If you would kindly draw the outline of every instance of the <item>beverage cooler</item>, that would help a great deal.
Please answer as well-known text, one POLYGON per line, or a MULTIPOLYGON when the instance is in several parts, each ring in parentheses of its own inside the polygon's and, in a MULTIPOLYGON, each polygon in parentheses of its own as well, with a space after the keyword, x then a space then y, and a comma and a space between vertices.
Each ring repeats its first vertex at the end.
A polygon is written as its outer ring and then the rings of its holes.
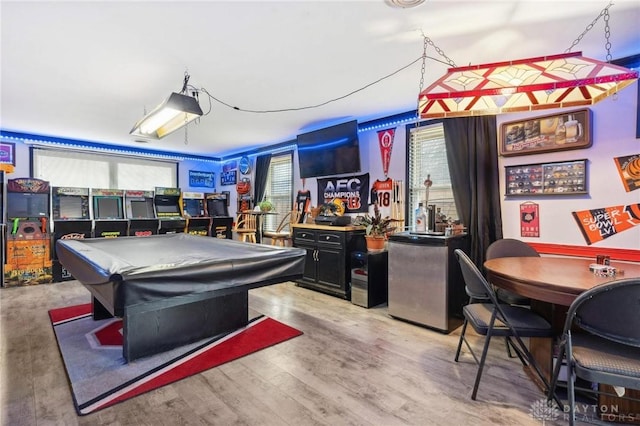
POLYGON ((468 301, 461 271, 453 252, 458 248, 468 251, 469 239, 466 234, 448 236, 423 233, 403 232, 390 235, 388 245, 389 270, 388 281, 388 312, 393 317, 431 328, 448 334, 463 323, 462 308, 468 301))

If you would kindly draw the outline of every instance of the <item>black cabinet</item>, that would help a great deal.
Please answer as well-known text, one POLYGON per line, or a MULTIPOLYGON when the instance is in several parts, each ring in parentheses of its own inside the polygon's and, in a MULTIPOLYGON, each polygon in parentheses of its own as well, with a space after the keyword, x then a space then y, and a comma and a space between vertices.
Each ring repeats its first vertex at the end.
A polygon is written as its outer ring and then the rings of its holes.
POLYGON ((364 231, 360 229, 351 227, 334 227, 318 225, 295 225, 293 235, 293 246, 303 248, 307 251, 303 278, 297 281, 298 285, 347 299, 350 299, 350 256, 353 251, 362 250, 364 246, 364 231))

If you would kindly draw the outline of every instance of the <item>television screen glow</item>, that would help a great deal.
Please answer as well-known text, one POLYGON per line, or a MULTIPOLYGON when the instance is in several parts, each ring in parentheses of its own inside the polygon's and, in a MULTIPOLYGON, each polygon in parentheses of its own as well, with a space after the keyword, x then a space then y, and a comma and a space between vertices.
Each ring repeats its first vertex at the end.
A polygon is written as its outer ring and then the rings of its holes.
POLYGON ((303 134, 297 136, 297 148, 301 178, 318 177, 360 172, 360 163, 357 121, 354 120, 346 123, 303 134))

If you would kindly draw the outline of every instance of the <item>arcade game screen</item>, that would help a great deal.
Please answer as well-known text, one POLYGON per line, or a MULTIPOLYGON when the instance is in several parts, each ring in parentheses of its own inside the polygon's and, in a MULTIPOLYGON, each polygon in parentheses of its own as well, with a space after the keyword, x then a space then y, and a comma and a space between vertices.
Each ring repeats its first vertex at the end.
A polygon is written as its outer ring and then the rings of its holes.
POLYGON ((162 213, 167 214, 171 214, 180 215, 180 210, 178 205, 176 204, 156 204, 156 211, 160 214, 162 213))
POLYGON ((214 217, 219 216, 228 216, 228 211, 225 199, 207 199, 207 206, 209 215, 214 217))
POLYGON ((120 197, 98 197, 94 199, 94 219, 119 219, 123 218, 123 213, 121 201, 120 197))
MULTIPOLYGON (((63 195, 59 195, 58 198, 59 218, 66 219, 89 219, 83 212, 83 198, 78 196, 63 195)), ((56 209, 54 207, 54 214, 56 209)))
POLYGON ((47 217, 49 210, 49 193, 31 193, 7 192, 6 196, 7 200, 7 218, 47 217))
POLYGON ((143 200, 131 200, 130 202, 132 218, 155 218, 153 203, 153 199, 148 198, 143 200))
POLYGON ((204 205, 202 199, 184 199, 184 209, 187 214, 192 217, 199 217, 204 216, 204 205))

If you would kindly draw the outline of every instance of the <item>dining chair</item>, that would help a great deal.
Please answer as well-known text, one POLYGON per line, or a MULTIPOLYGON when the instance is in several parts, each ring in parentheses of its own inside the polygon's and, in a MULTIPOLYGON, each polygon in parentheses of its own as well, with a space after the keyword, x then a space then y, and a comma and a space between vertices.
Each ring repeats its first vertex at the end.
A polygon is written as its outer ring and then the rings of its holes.
POLYGON ((287 241, 291 240, 293 229, 292 225, 298 223, 301 215, 298 210, 292 210, 285 215, 282 219, 275 231, 267 231, 263 232, 263 236, 271 239, 271 245, 287 246, 287 241))
POLYGON ((249 213, 239 213, 236 219, 234 231, 238 234, 240 241, 256 243, 257 242, 256 237, 257 230, 256 221, 256 215, 249 213))
POLYGON ((575 390, 621 397, 618 395, 596 390, 576 387, 576 379, 580 378, 589 382, 614 386, 626 392, 626 388, 640 389, 640 315, 638 311, 640 304, 640 278, 629 278, 601 284, 584 292, 575 299, 569 308, 561 337, 558 357, 553 373, 548 399, 552 398, 558 385, 562 366, 566 364, 567 393, 569 408, 569 424, 573 425, 576 420, 575 390), (566 354, 566 363, 560 362, 566 354))
MULTIPOLYGON (((540 257, 540 254, 528 244, 520 240, 508 238, 504 238, 495 241, 489 245, 485 256, 486 260, 497 258, 512 257, 540 257)), ((531 300, 526 297, 502 288, 496 288, 496 293, 498 300, 505 303, 522 306, 530 306, 531 300)), ((514 357, 511 351, 512 343, 509 337, 505 338, 507 350, 509 357, 514 357)))
MULTIPOLYGON (((540 255, 536 250, 526 243, 516 239, 507 238, 497 240, 490 244, 486 252, 486 260, 497 258, 512 257, 540 257, 540 255)), ((509 304, 516 305, 526 306, 530 305, 530 299, 507 290, 503 289, 497 289, 496 293, 499 300, 509 304)))
POLYGON ((515 340, 513 346, 522 364, 531 367, 545 386, 545 394, 550 388, 549 383, 532 356, 522 339, 524 337, 553 337, 552 327, 544 318, 524 307, 500 303, 492 287, 486 280, 471 259, 459 248, 454 251, 458 260, 468 293, 482 302, 469 304, 463 307, 464 320, 454 361, 458 362, 463 342, 465 343, 478 366, 477 372, 471 397, 474 401, 476 398, 490 343, 492 336, 509 337, 515 340), (465 336, 466 330, 469 323, 478 334, 485 336, 482 353, 479 360, 465 336))

